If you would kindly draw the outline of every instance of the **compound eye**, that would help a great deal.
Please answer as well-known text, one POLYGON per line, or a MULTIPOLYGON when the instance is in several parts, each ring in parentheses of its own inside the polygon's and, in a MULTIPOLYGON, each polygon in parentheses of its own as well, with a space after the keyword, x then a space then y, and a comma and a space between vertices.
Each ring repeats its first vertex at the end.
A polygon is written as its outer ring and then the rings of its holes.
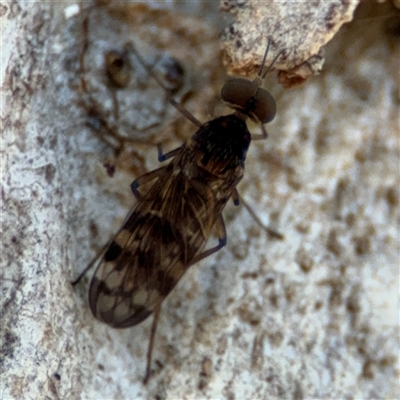
POLYGON ((276 105, 275 101, 273 97, 267 90, 260 88, 257 94, 256 99, 256 105, 253 113, 259 121, 263 124, 267 123, 273 120, 276 114, 276 105))
POLYGON ((236 78, 228 81, 224 85, 221 90, 221 98, 223 102, 227 103, 228 106, 235 109, 244 110, 249 101, 256 95, 258 89, 258 85, 248 80, 240 78, 236 78))
POLYGON ((221 91, 221 99, 230 107, 238 110, 252 118, 264 124, 273 120, 276 113, 276 104, 271 94, 264 89, 260 88, 256 82, 251 81, 241 78, 236 78, 226 82, 221 91))

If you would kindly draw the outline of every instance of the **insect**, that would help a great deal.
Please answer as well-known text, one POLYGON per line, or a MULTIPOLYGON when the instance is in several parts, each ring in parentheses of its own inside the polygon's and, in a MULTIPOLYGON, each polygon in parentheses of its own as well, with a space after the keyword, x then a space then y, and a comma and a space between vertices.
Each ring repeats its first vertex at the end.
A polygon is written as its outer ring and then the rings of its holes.
MULTIPOLYGON (((137 201, 118 232, 107 245, 99 259, 98 265, 90 284, 89 293, 89 304, 94 317, 114 328, 126 328, 138 324, 154 313, 148 350, 145 384, 150 376, 152 351, 158 319, 162 303, 179 281, 189 267, 221 249, 227 242, 224 220, 221 213, 230 199, 238 206, 239 196, 236 188, 243 176, 246 156, 252 137, 246 125, 246 119, 250 118, 261 123, 262 134, 253 135, 253 139, 267 138, 267 133, 263 125, 274 119, 276 112, 275 101, 270 93, 260 87, 262 81, 281 53, 277 55, 265 72, 264 67, 270 45, 269 40, 258 75, 254 81, 238 78, 229 80, 221 89, 221 98, 235 111, 231 114, 219 117, 202 124, 171 97, 170 102, 199 128, 182 146, 165 154, 158 146, 158 158, 160 162, 172 159, 170 163, 144 175, 132 182, 131 189, 137 201), (209 249, 204 250, 207 241, 214 230, 219 242, 209 249), (141 194, 138 187, 153 183, 146 193, 141 194)), ((131 44, 140 62, 164 90, 168 90, 131 44)), ((91 264, 74 283, 78 282, 91 264)))

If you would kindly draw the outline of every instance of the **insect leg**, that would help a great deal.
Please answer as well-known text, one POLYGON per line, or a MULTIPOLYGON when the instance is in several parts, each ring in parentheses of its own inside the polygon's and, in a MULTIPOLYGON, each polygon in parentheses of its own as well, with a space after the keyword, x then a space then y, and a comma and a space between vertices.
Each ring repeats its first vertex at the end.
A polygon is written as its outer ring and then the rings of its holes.
POLYGON ((196 126, 200 128, 203 124, 199 121, 187 110, 178 102, 173 98, 171 96, 169 99, 170 104, 173 106, 182 114, 196 126))
POLYGON ((265 230, 269 235, 278 239, 283 240, 284 236, 280 233, 270 228, 264 224, 250 206, 243 198, 244 197, 239 197, 240 199, 240 203, 246 208, 249 213, 261 228, 265 230))
POLYGON ((158 161, 161 162, 165 161, 170 158, 175 157, 180 150, 181 150, 183 146, 181 146, 169 152, 164 154, 162 150, 162 145, 160 144, 157 145, 158 155, 158 161))
POLYGON ((207 257, 216 252, 226 245, 227 241, 227 238, 225 224, 222 215, 220 215, 216 222, 214 226, 217 232, 217 235, 219 240, 219 244, 216 246, 212 248, 207 250, 200 254, 194 257, 193 259, 188 266, 190 266, 194 264, 207 257))
POLYGON ((252 140, 264 140, 268 138, 268 135, 266 130, 263 124, 261 124, 261 128, 262 132, 261 134, 252 134, 251 137, 252 140))
POLYGON ((165 91, 169 95, 169 99, 170 104, 176 108, 180 112, 196 126, 200 128, 203 124, 195 118, 195 117, 170 95, 170 91, 159 78, 157 75, 147 64, 132 42, 128 42, 127 46, 136 56, 140 63, 145 68, 147 72, 165 91))
POLYGON ((236 188, 235 188, 232 193, 232 199, 235 206, 239 206, 240 204, 240 197, 238 192, 236 188))
POLYGON ((72 286, 73 286, 77 285, 80 281, 92 267, 99 259, 109 246, 111 242, 112 241, 109 241, 101 248, 99 252, 97 252, 93 259, 92 259, 88 265, 78 277, 77 279, 71 282, 72 286))
POLYGON ((137 179, 132 182, 130 186, 133 193, 136 198, 136 199, 140 199, 141 195, 137 188, 152 181, 153 180, 164 174, 168 166, 164 166, 145 174, 141 176, 137 179))
POLYGON ((154 315, 152 324, 151 328, 151 332, 149 341, 149 345, 147 355, 147 359, 146 372, 145 376, 143 380, 143 384, 146 385, 150 376, 151 372, 151 365, 152 353, 155 335, 162 303, 161 301, 157 306, 154 311, 154 315))
POLYGON ((283 241, 284 237, 281 233, 280 233, 270 228, 262 223, 262 222, 250 206, 239 194, 236 187, 232 193, 232 199, 233 201, 235 206, 242 204, 260 227, 266 231, 270 236, 275 237, 283 241))

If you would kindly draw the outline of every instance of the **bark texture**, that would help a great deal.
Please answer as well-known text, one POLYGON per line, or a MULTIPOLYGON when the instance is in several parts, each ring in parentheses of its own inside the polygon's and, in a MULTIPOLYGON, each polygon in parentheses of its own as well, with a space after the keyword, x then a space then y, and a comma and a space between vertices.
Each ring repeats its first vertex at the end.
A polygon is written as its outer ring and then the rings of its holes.
MULTIPOLYGON (((370 16, 394 14, 388 5, 374 7, 342 28, 325 47, 325 69, 295 90, 285 90, 269 77, 266 84, 278 103, 277 117, 268 127, 269 139, 250 145, 245 178, 238 189, 262 221, 286 235, 282 242, 268 237, 244 208, 227 207, 225 214, 228 236, 227 247, 191 269, 163 305, 154 349, 153 376, 147 386, 142 385, 151 320, 128 330, 115 330, 95 321, 87 306, 87 279, 73 289, 70 283, 120 225, 134 201, 128 186, 137 175, 157 167, 155 144, 161 141, 168 152, 192 134, 194 127, 171 108, 162 92, 129 55, 130 83, 119 89, 107 78, 104 55, 111 50, 122 51, 129 40, 134 40, 146 60, 167 80, 177 71, 175 61, 185 70, 175 96, 202 122, 226 111, 219 105, 218 94, 225 78, 219 52, 217 13, 213 2, 120 3, 100 0, 89 12, 89 7, 63 2, 5 2, 0 9, 2 44, 2 125, 1 158, 2 188, 2 296, 1 353, 2 397, 6 399, 192 398, 207 399, 398 398, 398 372, 399 160, 399 61, 398 20, 370 16), (133 140, 124 144, 120 136, 133 140)), ((253 41, 265 47, 265 37, 253 41)), ((260 61, 257 55, 252 62, 255 70, 260 61)))

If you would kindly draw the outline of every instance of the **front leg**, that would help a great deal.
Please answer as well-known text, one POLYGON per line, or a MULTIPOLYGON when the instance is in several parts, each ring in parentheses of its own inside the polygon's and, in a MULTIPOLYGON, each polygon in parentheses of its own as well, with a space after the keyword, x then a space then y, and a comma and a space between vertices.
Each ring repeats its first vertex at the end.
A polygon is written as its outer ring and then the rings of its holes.
MULTIPOLYGON (((141 186, 148 183, 162 175, 166 170, 168 166, 164 166, 145 174, 141 176, 132 182, 130 186, 133 193, 137 200, 141 199, 141 194, 137 189, 141 186)), ((181 151, 183 145, 167 153, 163 153, 161 144, 157 144, 158 156, 158 162, 162 162, 174 157, 181 151)))
POLYGON ((137 189, 141 186, 146 184, 159 177, 167 170, 168 166, 164 166, 157 169, 143 175, 138 178, 132 182, 130 186, 132 191, 132 192, 138 201, 140 199, 142 195, 140 193, 137 189))

